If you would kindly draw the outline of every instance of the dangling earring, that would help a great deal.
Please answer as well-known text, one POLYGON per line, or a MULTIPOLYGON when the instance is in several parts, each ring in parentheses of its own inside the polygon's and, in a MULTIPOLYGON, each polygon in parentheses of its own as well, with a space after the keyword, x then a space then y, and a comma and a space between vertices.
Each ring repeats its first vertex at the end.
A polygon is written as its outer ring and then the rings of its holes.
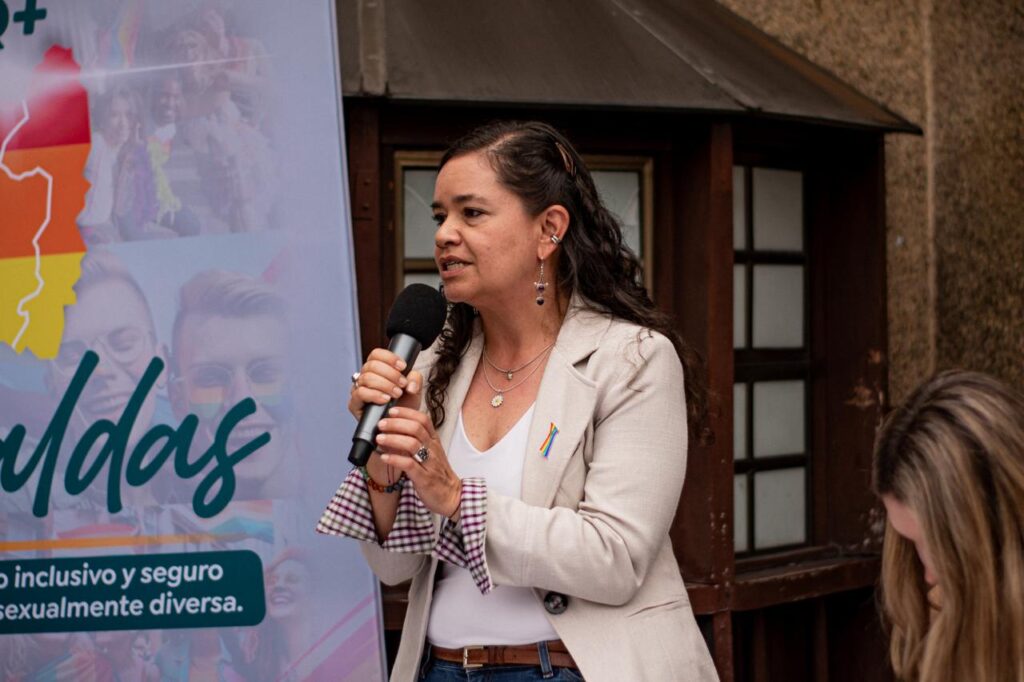
POLYGON ((535 300, 536 304, 540 306, 544 305, 545 300, 544 297, 544 292, 548 283, 544 279, 544 261, 541 259, 540 268, 540 272, 538 280, 534 284, 537 292, 537 296, 535 300))

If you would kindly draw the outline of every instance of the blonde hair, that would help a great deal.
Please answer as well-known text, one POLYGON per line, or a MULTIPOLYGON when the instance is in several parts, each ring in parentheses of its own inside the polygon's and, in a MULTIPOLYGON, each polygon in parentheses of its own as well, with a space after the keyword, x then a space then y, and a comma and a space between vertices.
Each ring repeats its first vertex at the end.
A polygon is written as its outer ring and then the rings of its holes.
POLYGON ((925 682, 1024 681, 1024 397, 993 378, 980 373, 952 371, 939 374, 916 389, 905 404, 888 415, 876 438, 873 473, 875 493, 895 498, 916 513, 941 593, 941 605, 931 611, 921 563, 912 544, 887 524, 883 550, 881 583, 883 612, 891 625, 890 657, 898 678, 925 682))

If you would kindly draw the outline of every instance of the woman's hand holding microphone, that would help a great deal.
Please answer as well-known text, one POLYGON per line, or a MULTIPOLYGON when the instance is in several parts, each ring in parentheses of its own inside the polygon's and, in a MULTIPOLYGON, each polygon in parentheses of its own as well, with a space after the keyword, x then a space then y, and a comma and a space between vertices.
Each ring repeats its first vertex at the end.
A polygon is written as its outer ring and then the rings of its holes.
POLYGON ((377 483, 386 479, 386 472, 388 465, 405 474, 414 484, 419 498, 429 510, 457 520, 461 495, 461 481, 451 468, 429 416, 419 410, 424 377, 415 369, 405 377, 402 373, 407 363, 387 349, 377 348, 371 352, 354 381, 348 406, 350 412, 357 420, 361 418, 364 406, 369 403, 385 404, 394 398, 396 404, 378 424, 377 448, 381 454, 374 453, 367 464, 367 471, 377 483))

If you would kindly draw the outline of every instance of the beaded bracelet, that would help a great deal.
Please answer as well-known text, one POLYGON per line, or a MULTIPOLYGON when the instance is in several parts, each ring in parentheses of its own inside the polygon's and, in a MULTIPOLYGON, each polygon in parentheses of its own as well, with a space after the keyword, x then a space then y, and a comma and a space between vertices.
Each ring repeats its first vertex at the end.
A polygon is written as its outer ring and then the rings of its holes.
POLYGON ((370 489, 377 492, 390 494, 399 490, 403 487, 408 479, 403 471, 398 480, 386 486, 377 483, 369 474, 365 466, 362 466, 357 468, 370 489))

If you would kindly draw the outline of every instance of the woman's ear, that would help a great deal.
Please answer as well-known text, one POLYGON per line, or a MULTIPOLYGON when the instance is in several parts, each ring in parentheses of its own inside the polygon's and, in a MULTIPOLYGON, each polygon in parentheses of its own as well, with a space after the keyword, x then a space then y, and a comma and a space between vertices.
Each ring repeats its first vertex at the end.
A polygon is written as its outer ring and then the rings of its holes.
POLYGON ((540 216, 541 233, 538 248, 538 259, 545 260, 558 248, 558 244, 563 240, 571 222, 569 213, 563 205, 555 204, 545 209, 540 216))

